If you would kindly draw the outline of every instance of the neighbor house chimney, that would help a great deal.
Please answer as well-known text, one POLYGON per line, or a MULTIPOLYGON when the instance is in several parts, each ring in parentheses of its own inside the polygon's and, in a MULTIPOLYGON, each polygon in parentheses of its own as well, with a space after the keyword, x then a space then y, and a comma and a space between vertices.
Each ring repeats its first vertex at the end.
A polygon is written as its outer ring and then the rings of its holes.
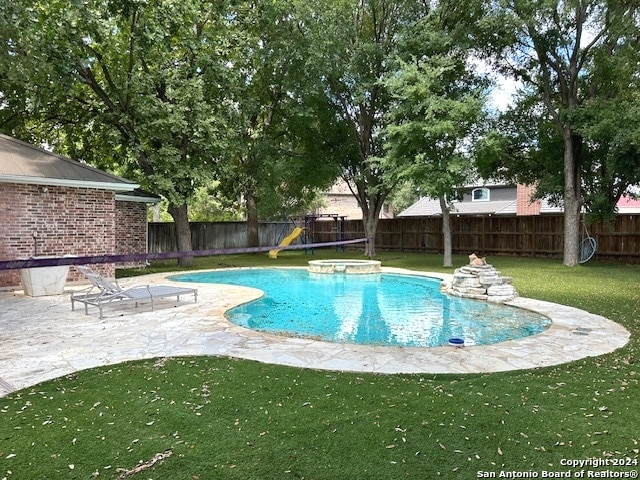
POLYGON ((535 192, 535 186, 529 185, 517 184, 517 206, 516 215, 540 215, 540 200, 532 200, 532 197, 535 192))

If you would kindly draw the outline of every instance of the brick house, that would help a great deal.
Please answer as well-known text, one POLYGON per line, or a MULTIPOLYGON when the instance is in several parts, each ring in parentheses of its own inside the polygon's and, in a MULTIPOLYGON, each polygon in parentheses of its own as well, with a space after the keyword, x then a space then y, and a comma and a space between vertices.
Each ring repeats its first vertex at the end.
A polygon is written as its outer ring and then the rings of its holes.
MULTIPOLYGON (((551 204, 547 199, 531 200, 536 188, 521 184, 485 183, 465 187, 461 200, 453 203, 452 215, 462 216, 467 215, 481 216, 498 215, 514 215, 518 216, 531 215, 557 214, 563 212, 563 207, 551 204)), ((442 214, 440 207, 439 200, 427 197, 422 197, 412 205, 398 214, 398 217, 431 216, 438 216, 442 214)), ((635 214, 640 213, 640 201, 624 195, 617 204, 617 212, 623 214, 635 214)))
MULTIPOLYGON (((562 209, 549 203, 546 199, 534 201, 530 200, 534 191, 533 187, 520 184, 516 185, 510 184, 487 183, 483 184, 465 187, 461 200, 453 203, 451 215, 472 215, 476 216, 489 215, 539 215, 547 213, 561 213, 562 209)), ((440 207, 439 200, 427 197, 422 197, 417 202, 398 214, 399 217, 423 216, 437 216, 442 214, 440 207)))
MULTIPOLYGON (((358 220, 362 219, 362 211, 355 197, 349 188, 348 184, 343 179, 338 179, 331 188, 323 193, 323 198, 325 205, 316 209, 315 214, 335 214, 346 217, 350 220, 358 220)), ((380 213, 379 218, 383 219, 388 218, 393 218, 394 214, 393 209, 390 203, 386 202, 383 206, 380 213)))
MULTIPOLYGON (((8 260, 48 255, 62 256, 67 255, 90 256, 94 255, 147 253, 147 205, 159 201, 159 197, 139 191, 138 184, 4 135, 0 135, 0 208, 2 212, 2 225, 0 229, 0 259, 8 260)), ((20 284, 19 272, 15 270, 0 271, 0 287, 14 287, 20 284)), ((102 264, 95 267, 110 278, 115 275, 116 264, 102 264)), ((79 274, 71 267, 67 280, 79 280, 79 274)))

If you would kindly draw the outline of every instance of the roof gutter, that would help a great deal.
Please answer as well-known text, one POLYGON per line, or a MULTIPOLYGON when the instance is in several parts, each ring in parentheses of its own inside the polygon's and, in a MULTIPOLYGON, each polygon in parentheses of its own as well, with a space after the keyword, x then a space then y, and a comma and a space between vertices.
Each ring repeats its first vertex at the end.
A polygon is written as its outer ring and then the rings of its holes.
POLYGON ((129 192, 133 191, 140 186, 140 184, 119 182, 96 182, 75 180, 63 179, 53 179, 37 177, 32 177, 8 175, 0 175, 0 183, 32 184, 39 185, 84 188, 107 190, 119 192, 129 192))
POLYGON ((132 195, 117 193, 115 196, 116 201, 133 202, 145 203, 156 204, 160 202, 162 198, 139 195, 132 195))

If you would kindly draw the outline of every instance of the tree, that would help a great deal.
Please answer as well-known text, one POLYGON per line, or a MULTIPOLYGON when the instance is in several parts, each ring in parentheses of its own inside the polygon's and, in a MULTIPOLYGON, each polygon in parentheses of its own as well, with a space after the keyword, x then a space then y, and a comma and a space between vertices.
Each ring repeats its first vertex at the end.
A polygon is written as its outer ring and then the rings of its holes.
POLYGON ((640 111, 640 96, 636 89, 624 98, 615 98, 590 101, 587 106, 576 114, 577 130, 585 140, 585 148, 590 167, 584 175, 585 202, 590 219, 611 219, 617 211, 617 204, 622 196, 630 194, 634 186, 640 184, 640 111))
POLYGON ((201 187, 197 189, 195 194, 190 198, 189 205, 189 221, 208 222, 235 221, 241 221, 242 217, 235 205, 230 205, 225 202, 221 202, 218 197, 218 186, 217 182, 213 182, 212 184, 206 187, 201 187))
POLYGON ((628 10, 620 19, 616 19, 614 33, 607 36, 595 53, 589 72, 593 89, 589 96, 575 111, 572 118, 578 132, 584 139, 584 148, 589 166, 584 173, 585 202, 591 217, 603 219, 609 218, 615 214, 617 204, 622 195, 629 193, 631 187, 640 183, 640 85, 637 55, 640 44, 638 19, 628 10))
POLYGON ((390 75, 385 84, 394 98, 387 116, 389 123, 385 129, 386 155, 380 162, 385 165, 386 175, 403 180, 409 180, 420 189, 421 193, 439 199, 443 217, 444 255, 443 263, 445 267, 452 267, 452 244, 450 222, 451 201, 455 198, 456 190, 468 180, 471 174, 471 136, 482 118, 483 94, 486 86, 477 75, 470 70, 468 52, 461 43, 454 41, 457 32, 448 32, 443 26, 446 16, 437 8, 433 13, 415 23, 408 38, 415 46, 404 53, 408 59, 400 61, 397 70, 390 75))
MULTIPOLYGON (((640 159, 637 145, 640 141, 638 98, 638 90, 634 87, 615 95, 587 100, 573 114, 572 121, 576 130, 582 137, 581 155, 582 199, 586 222, 611 219, 615 214, 619 199, 640 182, 640 159)), ((544 198, 561 207, 563 198, 563 140, 550 118, 540 115, 535 95, 527 95, 518 102, 513 110, 504 113, 498 120, 492 132, 478 142, 476 166, 482 175, 536 186, 535 198, 540 199, 544 198)), ((634 82, 626 82, 629 88, 634 82)))
MULTIPOLYGON (((81 160, 101 158, 101 166, 117 165, 121 172, 169 200, 169 211, 175 220, 179 251, 192 251, 186 202, 197 187, 210 179, 214 161, 220 150, 220 108, 226 68, 225 50, 227 22, 223 2, 203 2, 196 0, 164 0, 148 3, 113 0, 90 0, 65 2, 35 1, 15 2, 11 18, 16 27, 2 43, 7 48, 2 53, 5 62, 12 65, 2 91, 23 93, 28 100, 20 105, 16 94, 8 99, 8 110, 26 112, 28 120, 49 127, 38 132, 41 139, 81 160)), ((189 257, 182 257, 179 264, 186 266, 192 261, 189 257)))
POLYGON ((561 205, 563 196, 563 141, 552 121, 546 116, 540 114, 539 97, 533 94, 521 96, 512 108, 491 121, 486 135, 479 139, 475 148, 475 167, 481 177, 528 185, 535 185, 535 196, 530 200, 546 198, 556 205, 561 205))
POLYGON ((569 2, 558 0, 547 0, 543 2, 528 0, 503 0, 499 10, 504 25, 511 27, 513 42, 499 63, 503 71, 511 74, 522 81, 540 100, 544 115, 552 122, 562 140, 563 204, 565 217, 564 234, 564 264, 570 267, 579 263, 580 212, 584 202, 582 186, 585 160, 585 139, 575 115, 587 101, 602 94, 602 77, 592 68, 597 56, 605 52, 614 58, 630 42, 635 42, 637 37, 636 18, 639 6, 625 1, 578 0, 569 2))
POLYGON ((318 189, 327 188, 336 178, 338 171, 333 158, 336 129, 335 119, 326 117, 329 113, 313 66, 307 62, 308 40, 304 34, 305 26, 293 1, 284 0, 277 2, 242 2, 236 8, 232 20, 236 33, 236 42, 231 51, 231 67, 234 81, 229 90, 229 134, 226 139, 227 147, 222 154, 220 167, 216 174, 220 181, 220 188, 229 199, 243 197, 248 225, 248 245, 258 246, 258 219, 280 217, 302 211, 316 198, 318 189))
POLYGON ((384 115, 391 99, 382 81, 393 68, 397 51, 397 43, 402 26, 410 21, 426 7, 422 3, 404 0, 321 0, 307 4, 307 17, 314 20, 309 26, 309 35, 314 46, 313 61, 321 66, 321 78, 324 84, 324 88, 338 119, 349 127, 350 138, 345 140, 341 162, 341 175, 348 185, 362 210, 365 235, 371 239, 367 244, 365 254, 372 257, 375 252, 375 238, 380 211, 393 186, 385 182, 383 166, 374 160, 383 156, 383 132, 386 120, 384 115))
POLYGON ((454 74, 456 60, 432 57, 427 61, 403 66, 401 72, 393 78, 389 89, 395 94, 396 102, 389 115, 394 123, 387 128, 388 152, 383 162, 394 167, 386 169, 401 178, 410 178, 420 189, 423 194, 439 199, 443 217, 444 253, 444 267, 452 267, 452 248, 450 222, 451 200, 455 199, 456 190, 470 178, 472 162, 469 157, 469 135, 482 116, 482 101, 481 90, 470 85, 462 87, 460 72, 454 74))
MULTIPOLYGON (((355 146, 353 153, 342 158, 342 175, 362 210, 364 231, 372 241, 367 244, 365 253, 370 256, 375 253, 375 237, 381 208, 403 176, 394 174, 397 162, 380 161, 384 156, 389 124, 397 120, 387 114, 399 97, 391 97, 390 87, 401 88, 393 82, 398 72, 415 61, 427 65, 428 59, 435 55, 445 55, 456 48, 460 58, 465 58, 464 52, 477 51, 473 45, 490 40, 479 35, 483 30, 475 26, 484 23, 485 1, 466 4, 447 0, 434 2, 417 2, 409 0, 321 0, 307 6, 314 21, 311 31, 315 48, 314 61, 323 65, 322 76, 326 92, 340 119, 349 125, 352 137, 349 145, 355 146)), ((406 101, 402 108, 411 109, 406 101)))

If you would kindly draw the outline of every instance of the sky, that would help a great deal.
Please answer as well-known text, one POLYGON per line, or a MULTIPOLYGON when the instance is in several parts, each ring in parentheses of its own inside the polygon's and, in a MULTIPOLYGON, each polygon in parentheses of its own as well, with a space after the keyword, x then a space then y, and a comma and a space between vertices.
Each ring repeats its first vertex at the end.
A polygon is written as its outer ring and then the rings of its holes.
POLYGON ((517 91, 519 85, 517 81, 503 76, 498 76, 496 79, 496 84, 489 96, 489 104, 498 111, 503 112, 509 107, 511 106, 511 102, 517 91))

